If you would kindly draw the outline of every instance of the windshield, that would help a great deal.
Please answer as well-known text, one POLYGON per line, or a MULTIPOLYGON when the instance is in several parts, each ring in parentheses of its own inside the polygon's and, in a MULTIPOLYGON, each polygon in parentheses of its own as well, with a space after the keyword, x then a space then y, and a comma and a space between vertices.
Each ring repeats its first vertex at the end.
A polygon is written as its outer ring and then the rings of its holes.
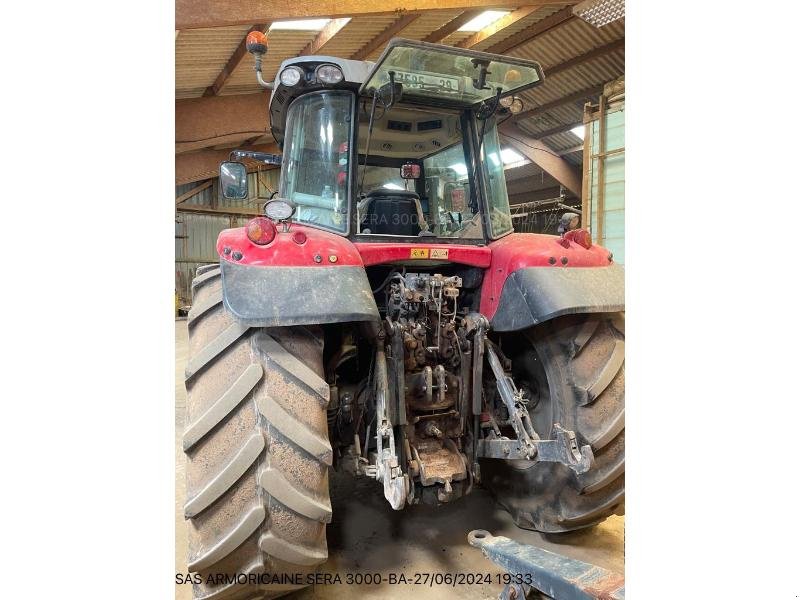
POLYGON ((541 80, 540 66, 534 61, 401 39, 396 39, 390 43, 361 89, 361 93, 369 93, 390 81, 390 71, 395 81, 403 84, 403 96, 406 101, 418 100, 440 105, 471 106, 496 95, 500 88, 502 96, 519 92, 536 84, 541 80))
POLYGON ((463 128, 466 122, 457 111, 430 111, 422 108, 392 107, 376 116, 368 155, 366 151, 367 115, 362 115, 359 131, 359 183, 362 193, 358 205, 358 221, 360 234, 450 238, 483 239, 483 228, 468 166, 468 156, 463 128), (420 177, 414 179, 403 179, 401 173, 402 165, 416 165, 420 177))
POLYGON ((486 186, 492 237, 496 238, 511 231, 513 228, 505 177, 505 168, 497 128, 497 119, 493 117, 485 124, 485 132, 481 149, 481 162, 483 166, 486 186))
POLYGON ((293 221, 312 224, 339 232, 346 232, 348 223, 348 185, 349 179, 348 148, 351 129, 353 94, 342 91, 323 91, 302 96, 291 104, 287 115, 285 143, 279 195, 294 202, 297 206, 293 221))

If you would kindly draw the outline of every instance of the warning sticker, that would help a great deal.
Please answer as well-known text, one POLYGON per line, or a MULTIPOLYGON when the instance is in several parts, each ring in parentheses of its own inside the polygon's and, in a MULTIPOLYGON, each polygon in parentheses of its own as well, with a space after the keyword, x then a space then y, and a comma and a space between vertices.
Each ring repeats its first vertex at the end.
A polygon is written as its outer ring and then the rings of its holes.
POLYGON ((449 249, 431 249, 430 255, 431 259, 448 259, 449 249))
POLYGON ((429 256, 429 249, 425 248, 412 248, 410 251, 410 259, 427 259, 429 256))

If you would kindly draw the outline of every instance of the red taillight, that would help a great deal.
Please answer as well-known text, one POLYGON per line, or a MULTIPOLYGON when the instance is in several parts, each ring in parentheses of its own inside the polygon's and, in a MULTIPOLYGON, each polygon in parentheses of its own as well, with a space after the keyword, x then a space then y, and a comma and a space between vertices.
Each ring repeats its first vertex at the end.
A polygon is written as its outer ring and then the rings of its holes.
POLYGON ((265 217, 256 217, 248 222, 247 227, 247 236, 250 241, 258 245, 266 245, 272 242, 275 238, 277 230, 273 222, 265 217))
POLYGON ((306 234, 300 231, 298 231, 293 234, 292 238, 294 242, 300 245, 304 244, 307 240, 307 238, 306 234))
POLYGON ((573 241, 587 249, 591 248, 592 244, 591 233, 587 230, 583 228, 569 231, 564 234, 564 239, 573 241))

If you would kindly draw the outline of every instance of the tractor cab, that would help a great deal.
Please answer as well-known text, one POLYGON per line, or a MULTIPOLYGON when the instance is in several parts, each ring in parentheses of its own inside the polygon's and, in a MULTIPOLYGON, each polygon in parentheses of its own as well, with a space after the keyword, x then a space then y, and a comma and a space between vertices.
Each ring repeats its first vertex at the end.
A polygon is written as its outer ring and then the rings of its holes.
MULTIPOLYGON (((260 70, 261 57, 266 50, 266 40, 250 40, 249 49, 256 54, 256 72, 263 86, 271 88, 270 113, 272 134, 283 150, 279 191, 266 212, 292 213, 291 221, 327 230, 357 241, 420 242, 483 244, 513 231, 498 136, 498 124, 523 107, 516 94, 544 80, 538 62, 403 39, 393 39, 376 63, 315 56, 284 60, 274 83, 262 82, 260 70)), ((220 173, 223 195, 242 194, 242 167, 225 162, 220 173), (231 186, 231 171, 239 172, 239 178, 231 186)))

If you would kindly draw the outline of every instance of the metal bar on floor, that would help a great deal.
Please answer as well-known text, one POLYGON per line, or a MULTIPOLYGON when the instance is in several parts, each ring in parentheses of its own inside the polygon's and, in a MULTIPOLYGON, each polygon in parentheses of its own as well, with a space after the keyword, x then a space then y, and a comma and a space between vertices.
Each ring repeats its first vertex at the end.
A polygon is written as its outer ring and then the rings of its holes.
POLYGON ((522 584, 528 585, 556 600, 624 600, 624 576, 597 566, 577 560, 533 546, 518 543, 504 536, 493 536, 490 532, 483 530, 473 530, 468 535, 469 544, 480 549, 487 558, 515 577, 501 596, 514 596, 509 588, 513 588, 518 596, 522 584))

